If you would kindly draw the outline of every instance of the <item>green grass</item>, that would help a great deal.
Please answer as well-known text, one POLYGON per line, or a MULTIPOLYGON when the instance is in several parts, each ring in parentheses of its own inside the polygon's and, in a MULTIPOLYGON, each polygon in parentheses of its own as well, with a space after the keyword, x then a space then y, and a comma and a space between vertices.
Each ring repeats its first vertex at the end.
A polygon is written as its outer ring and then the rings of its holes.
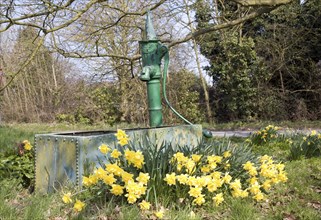
MULTIPOLYGON (((291 161, 287 159, 289 147, 285 142, 280 141, 253 147, 254 153, 271 155, 279 160, 285 162, 286 168, 288 175, 288 182, 277 186, 268 196, 268 201, 257 203, 251 199, 236 199, 226 195, 224 203, 218 207, 214 207, 209 205, 200 208, 192 206, 187 203, 176 201, 170 201, 165 197, 159 202, 166 207, 165 215, 167 219, 175 219, 179 220, 188 219, 269 219, 308 219, 315 220, 320 219, 321 213, 321 158, 314 158, 291 161), (192 211, 194 217, 190 216, 192 211)), ((110 219, 108 220, 142 219, 138 207, 134 205, 131 206, 125 203, 117 205, 113 200, 106 203, 99 201, 87 205, 86 209, 78 215, 73 214, 68 207, 61 202, 61 193, 56 193, 49 195, 30 194, 28 190, 19 185, 17 181, 13 179, 0 179, 0 220, 15 219, 110 219)), ((33 125, 8 125, 0 127, 0 142, 1 150, 6 149, 11 149, 16 143, 25 139, 33 140, 33 135, 37 133, 41 133, 72 130, 88 130, 103 129, 103 127, 73 126, 56 124, 54 125, 43 125, 35 124, 33 125)), ((236 144, 241 143, 244 139, 237 138, 230 140, 236 144)), ((223 141, 228 141, 225 139, 216 139, 223 141)))

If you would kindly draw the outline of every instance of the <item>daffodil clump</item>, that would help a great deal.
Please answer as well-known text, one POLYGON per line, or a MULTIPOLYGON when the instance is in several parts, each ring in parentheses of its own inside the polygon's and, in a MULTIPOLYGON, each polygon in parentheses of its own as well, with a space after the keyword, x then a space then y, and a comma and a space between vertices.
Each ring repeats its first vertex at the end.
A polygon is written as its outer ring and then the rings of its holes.
MULTIPOLYGON (((275 184, 287 181, 284 165, 275 163, 268 155, 255 159, 248 149, 226 145, 215 147, 211 144, 207 146, 200 145, 192 151, 178 147, 179 151, 174 151, 171 145, 165 145, 159 148, 150 146, 143 151, 137 150, 129 143, 129 139, 124 131, 118 130, 115 135, 119 144, 113 149, 105 144, 101 144, 96 151, 105 155, 108 162, 93 170, 91 174, 83 177, 82 181, 85 191, 92 192, 92 196, 107 195, 126 200, 129 204, 136 204, 141 210, 142 216, 146 219, 159 219, 166 218, 165 208, 157 204, 157 197, 163 195, 164 189, 173 201, 180 199, 185 199, 197 207, 206 204, 217 206, 223 203, 227 195, 244 198, 251 197, 257 201, 265 200, 267 194, 275 184), (148 192, 153 193, 151 197, 148 192), (152 200, 156 205, 150 203, 152 200), (99 191, 104 193, 97 193, 99 191)), ((73 197, 71 193, 65 193, 62 198, 63 202, 73 204, 73 210, 78 213, 85 207, 85 203, 73 197)))
POLYGON ((321 156, 321 134, 314 130, 312 130, 309 135, 304 136, 298 141, 292 141, 292 139, 290 143, 291 145, 290 154, 290 158, 293 159, 300 159, 301 157, 305 157, 307 158, 321 156))
MULTIPOLYGON (((142 210, 147 210, 151 205, 142 198, 146 193, 147 187, 150 177, 148 173, 141 172, 144 162, 144 157, 141 151, 130 150, 128 146, 129 138, 124 131, 119 129, 115 135, 118 141, 119 146, 112 150, 107 144, 101 144, 98 148, 99 152, 105 155, 109 162, 93 170, 92 174, 82 177, 82 184, 89 190, 96 188, 97 189, 103 189, 109 191, 112 195, 126 198, 127 201, 130 205, 140 201, 139 205, 142 210), (129 172, 134 170, 136 172, 129 172)), ((80 212, 85 207, 85 203, 79 200, 76 200, 73 208, 76 212, 80 212)), ((64 203, 72 203, 71 193, 67 193, 63 195, 62 199, 64 203)))
MULTIPOLYGON (((128 143, 129 139, 125 132, 119 129, 115 135, 121 148, 118 149, 116 148, 112 150, 105 143, 98 147, 99 151, 103 154, 105 154, 109 161, 109 163, 107 163, 102 167, 96 168, 91 175, 87 176, 83 176, 83 185, 86 187, 91 187, 104 185, 104 187, 108 189, 110 193, 116 196, 122 196, 126 197, 128 203, 131 204, 135 203, 145 195, 146 193, 148 182, 150 178, 149 174, 139 171, 142 169, 144 162, 144 157, 141 151, 137 151, 131 150, 126 147, 128 143), (130 170, 133 171, 135 168, 135 172, 131 173, 130 170)), ((146 204, 144 207, 146 208, 146 204)))
POLYGON ((170 186, 178 188, 187 188, 188 190, 187 196, 191 198, 193 204, 200 206, 208 202, 212 203, 216 206, 220 205, 224 200, 224 195, 229 193, 234 197, 242 197, 240 198, 251 197, 257 201, 264 200, 268 191, 276 184, 287 181, 287 179, 283 164, 275 164, 272 158, 266 155, 260 158, 257 166, 252 161, 247 161, 243 166, 243 174, 235 177, 229 172, 230 166, 228 162, 232 155, 230 151, 226 151, 221 155, 208 155, 208 156, 194 154, 189 157, 180 152, 173 155, 171 162, 175 164, 177 171, 166 175, 164 181, 170 186))
POLYGON ((269 142, 269 141, 274 140, 278 137, 277 131, 280 129, 279 127, 271 125, 269 125, 264 128, 256 132, 252 135, 251 141, 252 143, 257 145, 269 142))

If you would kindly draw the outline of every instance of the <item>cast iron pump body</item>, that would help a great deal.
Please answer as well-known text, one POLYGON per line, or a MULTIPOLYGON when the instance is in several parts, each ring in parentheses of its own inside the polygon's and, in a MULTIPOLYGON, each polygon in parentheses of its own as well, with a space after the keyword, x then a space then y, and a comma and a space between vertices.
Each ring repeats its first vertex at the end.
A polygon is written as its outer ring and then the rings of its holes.
POLYGON ((143 68, 140 77, 141 80, 147 82, 147 90, 149 113, 149 119, 150 127, 158 127, 162 125, 162 115, 161 90, 160 81, 162 77, 161 70, 161 61, 166 54, 168 64, 168 48, 164 45, 160 43, 156 36, 151 19, 151 15, 148 11, 146 21, 146 25, 143 40, 139 42, 141 51, 143 68))
MULTIPOLYGON (((149 119, 150 127, 160 127, 162 124, 162 113, 161 90, 160 81, 162 77, 161 70, 161 62, 164 57, 163 83, 162 85, 163 95, 164 99, 168 107, 180 118, 188 124, 193 125, 191 122, 186 119, 175 110, 170 104, 167 98, 166 93, 166 83, 167 73, 169 61, 169 57, 168 48, 164 45, 160 43, 156 36, 153 26, 150 13, 148 10, 147 14, 145 30, 143 34, 143 40, 139 42, 141 51, 143 68, 140 77, 141 81, 146 81, 147 85, 148 106, 149 110, 149 119)), ((203 130, 203 135, 206 137, 212 137, 211 131, 203 130)))

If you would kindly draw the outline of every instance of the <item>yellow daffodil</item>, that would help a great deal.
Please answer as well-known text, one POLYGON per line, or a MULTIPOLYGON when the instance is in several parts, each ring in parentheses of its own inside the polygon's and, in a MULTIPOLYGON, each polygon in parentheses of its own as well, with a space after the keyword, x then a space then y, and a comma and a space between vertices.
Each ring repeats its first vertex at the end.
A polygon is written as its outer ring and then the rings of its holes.
POLYGON ((85 184, 83 185, 88 187, 94 185, 98 182, 98 180, 97 176, 93 175, 91 175, 88 177, 83 176, 83 178, 82 183, 85 184))
POLYGON ((127 183, 129 181, 133 181, 133 177, 134 175, 130 173, 124 171, 121 176, 123 182, 127 183))
POLYGON ((122 146, 124 146, 128 144, 129 139, 127 138, 123 138, 118 141, 118 143, 122 146))
POLYGON ((174 172, 170 174, 166 174, 166 177, 164 179, 167 183, 169 185, 175 185, 176 183, 176 175, 174 172))
POLYGON ((147 185, 148 181, 149 181, 150 177, 148 173, 144 173, 140 172, 138 177, 136 179, 137 181, 144 184, 145 185, 147 185))
POLYGON ((181 175, 177 175, 176 178, 179 183, 184 185, 187 184, 188 179, 188 175, 186 174, 179 174, 181 175))
POLYGON ((110 191, 111 191, 111 193, 117 196, 120 195, 122 195, 124 191, 123 189, 125 188, 117 184, 112 184, 111 187, 112 187, 110 191))
POLYGON ((239 179, 235 179, 234 181, 230 183, 230 188, 234 190, 241 189, 241 183, 239 179))
POLYGON ((222 174, 222 173, 218 171, 215 171, 210 174, 213 179, 220 179, 220 178, 222 174))
POLYGON ((159 219, 163 219, 164 215, 164 211, 163 210, 159 210, 161 211, 154 212, 155 217, 157 217, 159 219))
POLYGON ((223 153, 223 157, 226 158, 230 157, 231 156, 231 152, 230 151, 226 151, 223 153))
POLYGON ((316 130, 312 130, 310 135, 313 136, 315 136, 317 134, 316 130))
POLYGON ((201 187, 190 187, 190 189, 188 193, 189 193, 189 195, 195 198, 199 197, 201 195, 202 189, 201 187))
POLYGON ((30 151, 32 148, 32 146, 28 140, 24 140, 22 143, 24 144, 24 149, 28 151, 30 151))
POLYGON ((205 203, 205 200, 204 195, 200 194, 202 195, 200 195, 192 201, 194 202, 192 203, 195 203, 200 206, 201 205, 205 203))
POLYGON ((282 171, 283 172, 280 172, 277 176, 278 179, 282 182, 286 182, 288 179, 286 175, 286 172, 282 171))
POLYGON ((231 192, 232 196, 236 198, 241 197, 242 193, 242 190, 235 188, 237 189, 233 189, 231 192))
POLYGON ((249 169, 248 172, 250 176, 256 176, 257 174, 257 172, 256 167, 253 167, 249 169))
POLYGON ((261 187, 258 182, 254 182, 254 184, 251 184, 249 188, 249 190, 251 193, 251 194, 255 195, 259 193, 260 191, 261 193, 260 188, 261 187))
POLYGON ((243 165, 243 169, 245 170, 249 170, 253 168, 253 163, 249 161, 248 161, 244 164, 243 165))
POLYGON ((116 176, 121 176, 121 175, 124 171, 123 169, 116 164, 106 164, 106 168, 104 169, 108 172, 106 173, 114 174, 116 176))
POLYGON ((271 180, 267 180, 263 182, 262 187, 265 191, 266 191, 270 190, 271 186, 271 180))
POLYGON ((251 198, 253 198, 258 201, 260 201, 264 199, 265 199, 264 194, 261 192, 260 192, 256 194, 251 198))
POLYGON ((224 200, 223 195, 223 193, 220 193, 213 197, 213 200, 215 204, 215 206, 219 206, 224 200))
POLYGON ((211 172, 210 171, 210 166, 209 165, 205 165, 201 167, 201 172, 206 174, 207 173, 211 172))
POLYGON ((224 176, 223 178, 222 176, 222 181, 224 181, 224 183, 229 184, 232 179, 232 178, 227 172, 224 176))
POLYGON ((125 133, 126 132, 120 129, 117 129, 117 133, 115 135, 117 139, 119 144, 122 146, 127 145, 129 140, 129 138, 127 134, 125 133))
POLYGON ((219 186, 217 179, 216 181, 212 181, 207 184, 207 189, 209 192, 213 192, 217 190, 219 186))
POLYGON ((215 155, 211 155, 213 156, 208 156, 207 159, 209 164, 212 163, 221 163, 221 162, 223 158, 223 157, 215 155))
POLYGON ((101 144, 99 147, 100 152, 104 154, 107 154, 111 149, 105 144, 101 144))
POLYGON ((127 198, 128 203, 131 204, 135 203, 137 200, 138 196, 132 193, 129 193, 125 195, 127 198))
POLYGON ((188 159, 185 165, 186 169, 189 174, 191 174, 195 171, 195 167, 196 165, 194 161, 190 159, 188 159))
POLYGON ((249 195, 247 190, 240 190, 240 197, 243 198, 249 197, 247 196, 249 195))
POLYGON ((152 205, 148 202, 144 200, 140 203, 139 204, 140 209, 144 211, 145 210, 149 210, 151 206, 152 205))
POLYGON ((81 201, 77 199, 74 205, 74 210, 78 212, 82 211, 83 207, 84 208, 85 205, 86 204, 81 201))
POLYGON ((134 167, 141 169, 144 163, 144 157, 141 151, 137 151, 137 152, 126 149, 125 152, 125 158, 128 162, 129 165, 133 164, 134 167))
POLYGON ((121 152, 116 149, 114 149, 110 155, 111 157, 116 159, 120 157, 118 156, 121 156, 121 152))
POLYGON ((188 159, 189 158, 185 157, 183 153, 179 152, 175 154, 174 153, 172 160, 173 161, 175 162, 176 161, 179 163, 185 163, 188 159))
POLYGON ((105 176, 107 172, 101 167, 98 168, 94 170, 94 175, 99 179, 103 179, 105 176))
POLYGON ((69 193, 64 194, 62 198, 63 202, 67 204, 72 202, 71 195, 70 191, 69 193))
POLYGON ((193 161, 196 163, 199 162, 202 156, 201 155, 193 154, 192 153, 192 157, 191 155, 193 161))
POLYGON ((111 185, 115 183, 116 181, 116 177, 115 179, 113 174, 108 174, 110 175, 105 175, 102 179, 105 184, 107 185, 111 185))

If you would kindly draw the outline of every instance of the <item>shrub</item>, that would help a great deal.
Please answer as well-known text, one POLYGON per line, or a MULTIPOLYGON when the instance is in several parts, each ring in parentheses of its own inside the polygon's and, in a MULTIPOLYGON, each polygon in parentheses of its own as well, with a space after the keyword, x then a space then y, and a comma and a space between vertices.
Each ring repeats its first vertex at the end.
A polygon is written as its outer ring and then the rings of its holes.
POLYGON ((19 144, 18 143, 17 153, 10 155, 0 155, 0 175, 3 179, 8 178, 17 179, 17 181, 21 183, 25 188, 29 187, 33 188, 35 174, 34 176, 34 153, 33 148, 29 141, 26 140, 19 144))

